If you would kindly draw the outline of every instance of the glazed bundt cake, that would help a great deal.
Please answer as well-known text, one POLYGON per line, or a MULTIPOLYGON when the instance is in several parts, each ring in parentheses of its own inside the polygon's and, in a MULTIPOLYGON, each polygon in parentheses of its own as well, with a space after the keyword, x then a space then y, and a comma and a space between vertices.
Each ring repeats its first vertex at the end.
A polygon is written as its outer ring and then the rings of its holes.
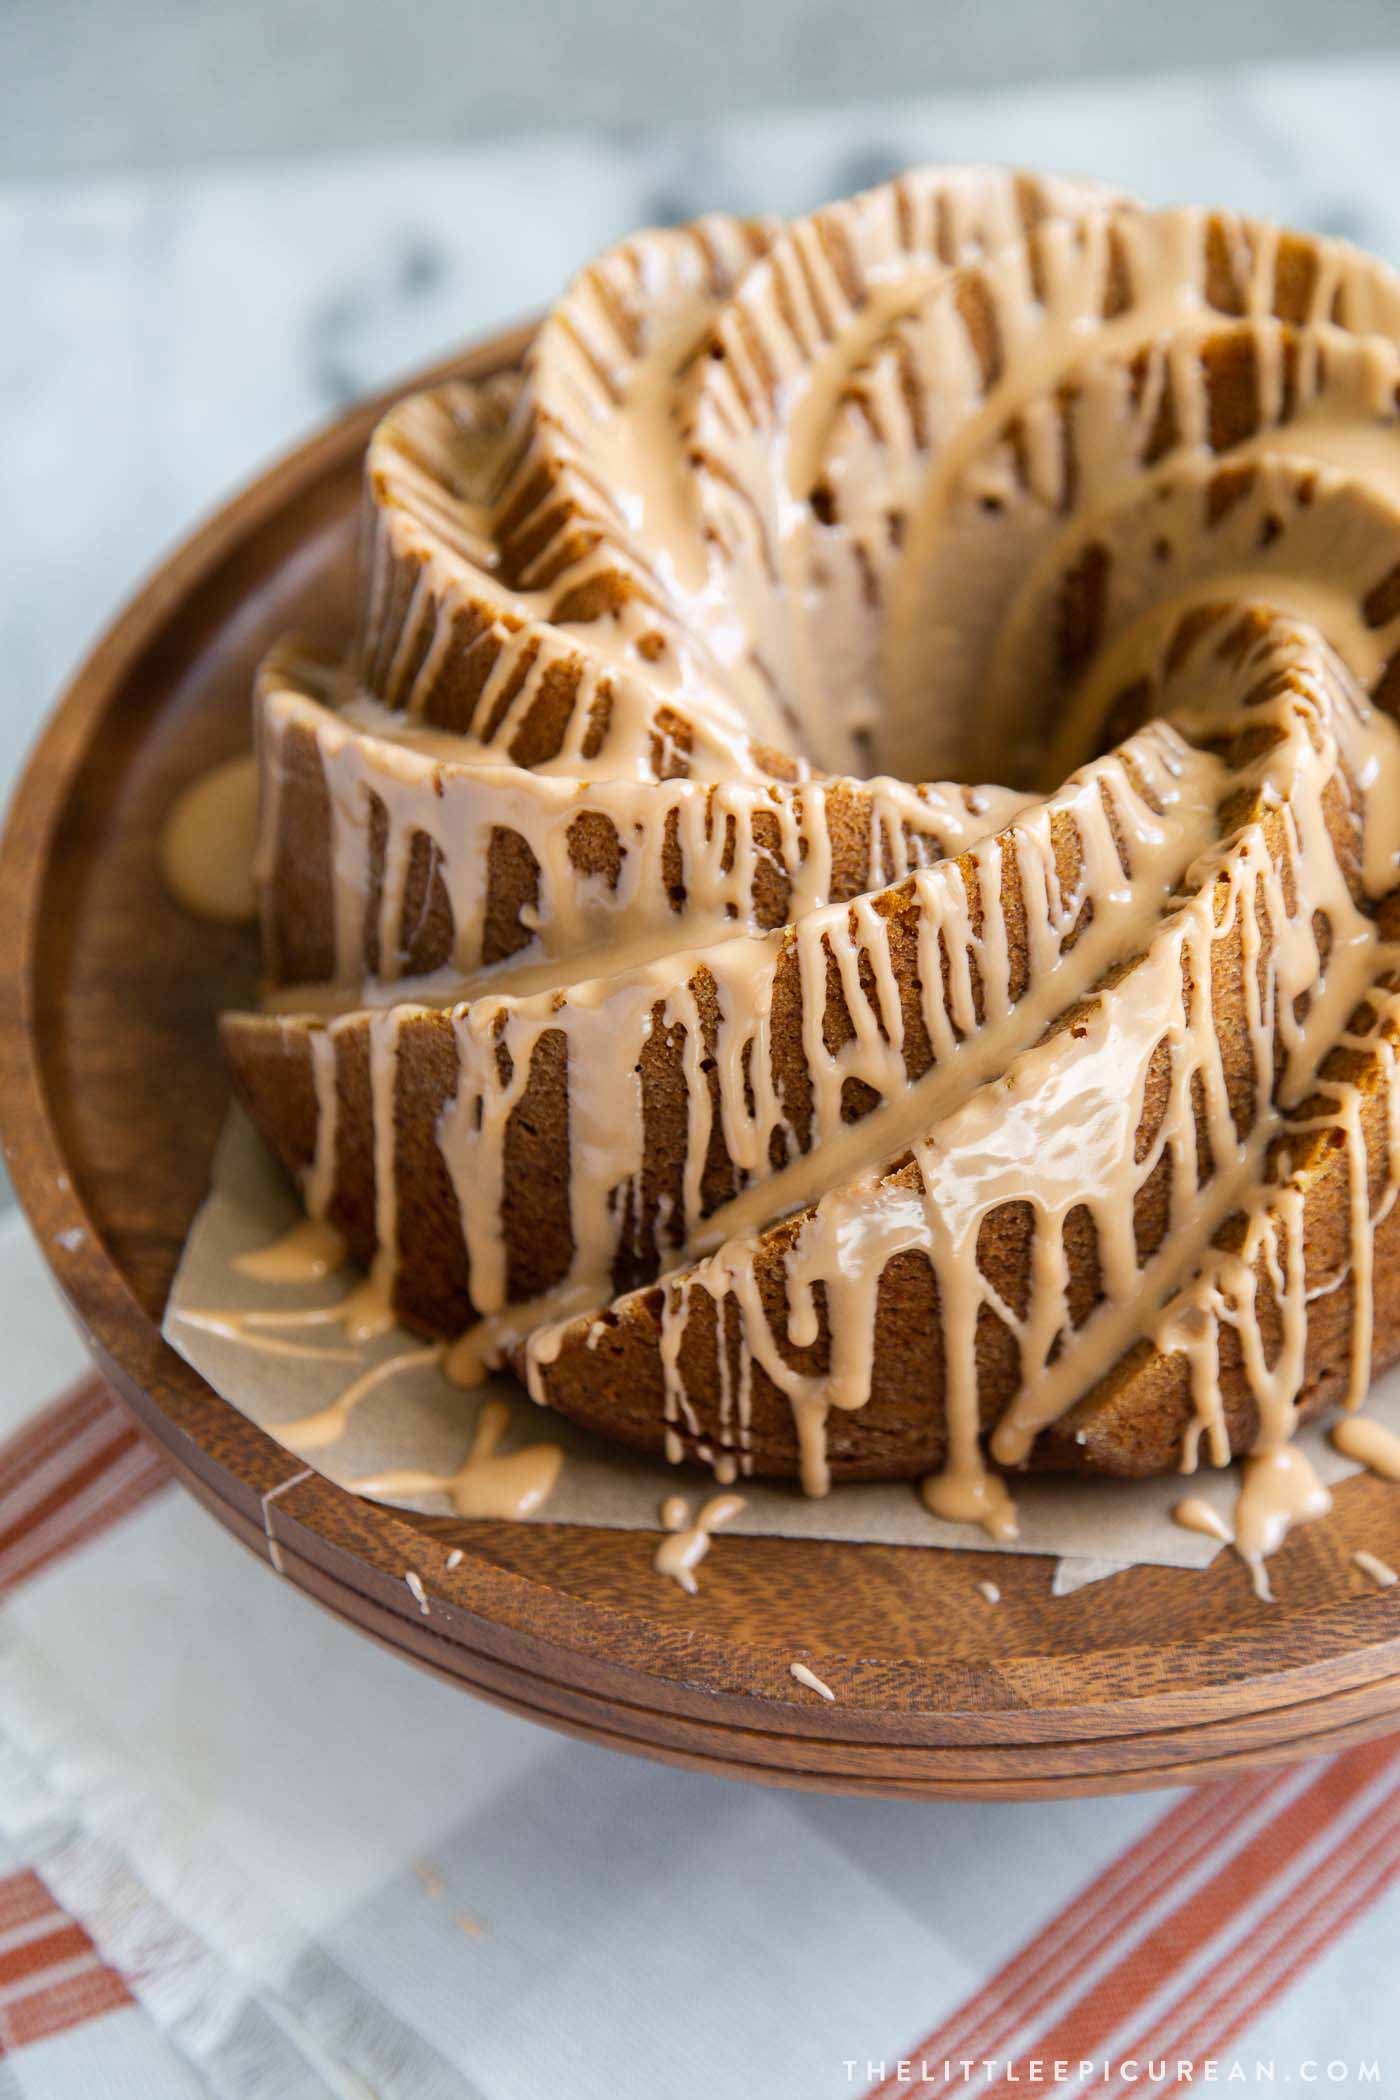
POLYGON ((371 1277, 365 1304, 456 1345, 453 1367, 510 1362, 537 1398, 633 1447, 802 1482, 930 1476, 933 1508, 997 1525, 1003 1467, 1141 1474, 1282 1446, 1301 1413, 1363 1393, 1373 1365, 1400 1353, 1400 974, 1400 411, 1400 279, 1347 246, 1205 211, 1147 212, 1092 186, 980 169, 930 169, 786 226, 717 218, 627 241, 584 272, 541 326, 521 372, 441 387, 394 408, 369 447, 361 631, 348 665, 279 648, 257 690, 265 1011, 227 1016, 223 1037, 240 1096, 316 1217, 333 1221, 371 1277))

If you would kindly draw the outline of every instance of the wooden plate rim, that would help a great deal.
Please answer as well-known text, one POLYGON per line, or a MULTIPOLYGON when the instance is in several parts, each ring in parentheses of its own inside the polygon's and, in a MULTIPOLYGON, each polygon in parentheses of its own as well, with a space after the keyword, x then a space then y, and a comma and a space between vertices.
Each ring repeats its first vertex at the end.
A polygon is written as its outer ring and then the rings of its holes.
MULTIPOLYGON (((363 1504, 315 1473, 277 1497, 277 1529, 291 1577, 352 1619, 355 1600, 383 1614, 392 1644, 422 1660, 417 1609, 401 1577, 413 1565, 437 1593, 461 1651, 561 1686, 578 1687, 581 1668, 600 1697, 627 1702, 640 1713, 702 1719, 710 1731, 778 1724, 786 1741, 913 1749, 928 1758, 940 1743, 975 1740, 1008 1748, 1072 1741, 1093 1762, 1092 1746, 1199 1722, 1203 1697, 1218 1720, 1283 1714, 1328 1694, 1369 1689, 1370 1711, 1355 1724, 1371 1733, 1400 1719, 1400 1592, 1292 1613, 1317 1639, 1307 1662, 1280 1664, 1267 1628, 1248 1624, 1152 1649, 1153 1687, 1132 1700, 1102 1700, 1093 1689, 1115 1657, 1142 1659, 1141 1644, 1054 1656, 1054 1696, 1046 1698, 1044 1659, 997 1656, 994 1671, 949 1658, 881 1659, 881 1703, 821 1706, 781 1695, 771 1659, 729 1637, 677 1628, 567 1593, 471 1554, 449 1575, 443 1546, 409 1520, 378 1508, 373 1536, 350 1553, 327 1533, 363 1504), (621 1620, 646 1629, 648 1666, 615 1660, 621 1620)), ((88 1343, 143 1425, 232 1529, 259 1528, 262 1499, 302 1470, 287 1451, 238 1415, 247 1462, 237 1473, 216 1460, 164 1410, 161 1393, 236 1415, 165 1343, 105 1246, 72 1178, 51 1110, 37 1032, 39 938, 56 837, 76 778, 125 679, 171 618, 253 534, 331 471, 349 466, 385 406, 411 388, 452 376, 479 376, 517 361, 531 331, 522 326, 348 411, 268 468, 215 513, 150 575, 92 649, 59 702, 17 786, 0 845, 0 1125, 17 1194, 88 1343)), ((818 1649, 809 1658, 825 1678, 855 1686, 869 1658, 818 1649)), ((943 1791, 933 1770, 912 1791, 943 1791)), ((745 1776, 784 1777, 776 1767, 745 1776)), ((667 1754, 653 1741, 628 1745, 667 1754)))

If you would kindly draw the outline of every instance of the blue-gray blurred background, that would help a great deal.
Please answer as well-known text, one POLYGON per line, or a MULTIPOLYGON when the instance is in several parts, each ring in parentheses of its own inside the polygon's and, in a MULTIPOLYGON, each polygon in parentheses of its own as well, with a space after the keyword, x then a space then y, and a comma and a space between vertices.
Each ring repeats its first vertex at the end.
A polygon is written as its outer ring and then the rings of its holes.
POLYGON ((1354 235, 1400 258, 1400 5, 1387 0, 809 0, 399 0, 0 0, 0 789, 67 673, 119 599, 198 514, 323 415, 455 342, 541 304, 588 252, 635 225, 715 206, 796 209, 924 157, 985 157, 1088 169, 1156 198, 1217 200, 1354 235))
POLYGON ((6 0, 6 119, 0 130, 0 173, 21 178, 196 166, 331 151, 466 144, 553 124, 612 128, 666 125, 747 111, 1113 75, 1143 76, 1171 68, 1394 47, 1400 40, 1400 12, 1392 0, 971 0, 588 0, 399 0, 6 0))

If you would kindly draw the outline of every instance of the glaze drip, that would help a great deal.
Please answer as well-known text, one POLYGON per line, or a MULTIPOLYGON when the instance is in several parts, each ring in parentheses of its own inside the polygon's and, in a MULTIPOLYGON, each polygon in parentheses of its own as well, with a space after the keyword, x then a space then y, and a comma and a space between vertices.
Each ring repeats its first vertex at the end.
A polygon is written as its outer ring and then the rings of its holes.
POLYGON ((1396 1338, 1375 1311, 1400 1176, 1400 916, 1389 907, 1400 870, 1400 418, 1400 284, 1349 247, 1202 210, 1150 213, 1089 187, 983 169, 929 169, 787 226, 716 218, 627 242, 581 274, 542 327, 522 374, 442 388, 391 411, 369 450, 367 557, 357 650, 343 667, 282 647, 259 679, 260 881, 267 1010, 225 1023, 243 1098, 298 1180, 305 1205, 371 1270, 363 1311, 450 1338, 461 1377, 510 1360, 538 1400, 720 1475, 797 1472, 813 1494, 838 1477, 924 1476, 931 1509, 1009 1536, 1015 1521, 1005 1473, 1025 1464, 1146 1472, 1251 1454, 1235 1533, 1256 1575, 1286 1526, 1322 1505, 1289 1443, 1300 1414, 1335 1396, 1354 1409, 1396 1338))
POLYGON ((739 1514, 745 1506, 743 1497, 732 1494, 722 1494, 705 1500, 692 1521, 688 1504, 680 1497, 667 1497, 662 1512, 663 1529, 666 1533, 656 1551, 653 1565, 657 1572, 668 1576, 690 1595, 697 1594, 698 1586, 695 1569, 708 1553, 712 1534, 739 1514))

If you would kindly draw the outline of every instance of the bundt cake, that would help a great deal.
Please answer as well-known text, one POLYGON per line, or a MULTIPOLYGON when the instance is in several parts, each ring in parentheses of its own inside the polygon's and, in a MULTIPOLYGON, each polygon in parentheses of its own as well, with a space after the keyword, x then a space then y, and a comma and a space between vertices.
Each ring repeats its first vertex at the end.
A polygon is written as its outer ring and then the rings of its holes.
POLYGON ((540 327, 521 373, 439 387, 390 411, 369 446, 360 633, 343 666, 284 644, 263 667, 257 694, 265 1010, 223 1024, 237 1092, 314 1215, 334 1222, 371 1278, 368 1300, 453 1348, 452 1368, 508 1361, 542 1402, 635 1448, 805 1483, 928 1476, 931 1507, 999 1527, 1003 1470, 1025 1466, 1135 1475, 1282 1448, 1300 1415, 1364 1391, 1373 1365, 1400 1353, 1400 948, 1400 278, 1347 246, 1204 210, 1149 212, 1094 186, 977 168, 924 170, 788 225, 715 218, 629 240, 583 272, 540 327))

